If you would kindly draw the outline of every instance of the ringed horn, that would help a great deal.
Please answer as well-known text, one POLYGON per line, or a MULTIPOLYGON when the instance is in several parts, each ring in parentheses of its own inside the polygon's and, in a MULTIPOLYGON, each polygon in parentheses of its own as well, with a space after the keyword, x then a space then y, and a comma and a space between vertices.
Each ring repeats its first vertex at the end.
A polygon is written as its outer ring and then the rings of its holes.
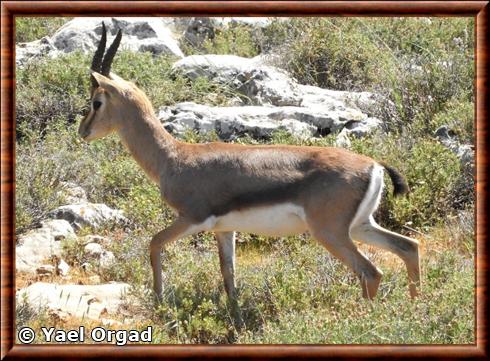
MULTIPOLYGON (((102 24, 102 32, 101 39, 99 43, 96 51, 92 60, 91 70, 99 73, 109 78, 111 66, 115 55, 120 44, 122 37, 122 33, 121 29, 119 29, 113 42, 107 51, 104 57, 107 39, 107 30, 103 21, 102 24)), ((92 85, 92 89, 97 88, 98 84, 95 78, 92 75, 91 79, 92 85)))

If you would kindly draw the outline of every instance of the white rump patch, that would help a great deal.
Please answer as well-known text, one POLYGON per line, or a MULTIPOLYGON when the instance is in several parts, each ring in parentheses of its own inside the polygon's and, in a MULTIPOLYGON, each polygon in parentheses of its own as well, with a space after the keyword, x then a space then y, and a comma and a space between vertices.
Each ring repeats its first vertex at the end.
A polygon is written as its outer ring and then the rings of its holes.
POLYGON ((365 195, 358 209, 354 218, 351 223, 349 228, 349 232, 352 238, 352 229, 362 224, 367 222, 371 223, 374 222, 372 215, 379 205, 384 185, 384 181, 383 177, 384 173, 384 168, 378 164, 374 164, 369 185, 365 195))
POLYGON ((209 224, 214 223, 211 230, 221 232, 234 231, 238 231, 268 236, 283 236, 304 233, 307 229, 307 225, 305 219, 305 213, 303 207, 290 203, 275 204, 277 205, 255 207, 238 211, 233 211, 219 217, 211 216, 204 222, 209 224), (210 218, 213 221, 209 222, 210 218))

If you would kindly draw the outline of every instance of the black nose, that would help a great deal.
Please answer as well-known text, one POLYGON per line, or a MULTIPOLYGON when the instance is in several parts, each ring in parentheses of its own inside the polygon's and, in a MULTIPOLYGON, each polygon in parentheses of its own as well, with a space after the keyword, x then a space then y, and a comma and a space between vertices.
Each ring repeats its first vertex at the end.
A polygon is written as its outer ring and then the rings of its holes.
POLYGON ((89 136, 90 132, 87 128, 80 128, 78 134, 79 132, 79 136, 83 139, 84 139, 89 136))

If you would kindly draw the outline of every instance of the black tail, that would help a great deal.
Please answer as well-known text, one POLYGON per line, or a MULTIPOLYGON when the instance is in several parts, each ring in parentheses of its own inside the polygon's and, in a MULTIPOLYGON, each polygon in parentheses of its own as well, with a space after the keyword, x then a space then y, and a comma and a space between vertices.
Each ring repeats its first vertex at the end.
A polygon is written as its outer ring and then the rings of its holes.
POLYGON ((409 192, 410 190, 408 185, 405 179, 399 172, 399 171, 394 168, 383 162, 379 162, 386 170, 391 179, 393 183, 394 189, 394 195, 396 196, 405 194, 409 192))

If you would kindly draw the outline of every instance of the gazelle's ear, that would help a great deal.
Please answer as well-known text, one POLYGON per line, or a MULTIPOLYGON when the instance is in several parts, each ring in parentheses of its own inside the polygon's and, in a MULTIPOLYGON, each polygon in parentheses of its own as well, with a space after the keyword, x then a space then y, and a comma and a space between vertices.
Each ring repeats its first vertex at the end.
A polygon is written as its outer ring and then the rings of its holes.
POLYGON ((114 81, 119 82, 125 83, 126 81, 124 79, 120 77, 116 74, 112 72, 111 72, 109 76, 110 76, 110 79, 114 81))
POLYGON ((113 81, 105 76, 97 72, 92 72, 91 75, 95 80, 99 87, 100 87, 111 92, 116 91, 116 88, 113 81))

